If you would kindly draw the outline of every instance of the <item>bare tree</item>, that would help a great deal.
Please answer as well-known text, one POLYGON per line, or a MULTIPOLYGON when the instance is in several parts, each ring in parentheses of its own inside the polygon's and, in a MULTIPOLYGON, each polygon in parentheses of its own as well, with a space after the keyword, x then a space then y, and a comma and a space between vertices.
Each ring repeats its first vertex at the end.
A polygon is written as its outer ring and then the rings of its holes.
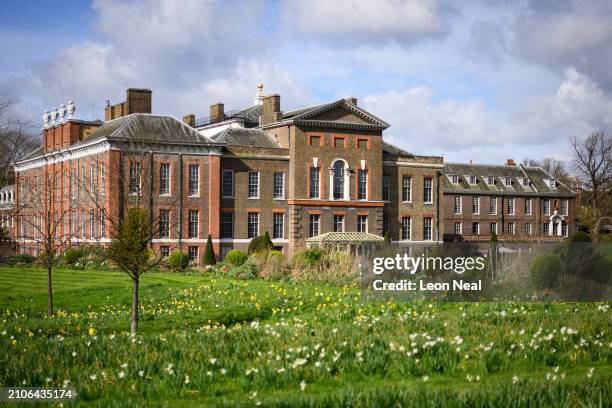
POLYGON ((523 160, 523 165, 533 167, 540 167, 556 179, 567 185, 570 184, 570 176, 563 162, 550 157, 539 160, 527 158, 523 160))
POLYGON ((574 156, 574 163, 577 175, 586 190, 590 192, 592 205, 596 211, 601 209, 602 197, 609 191, 612 186, 612 137, 606 134, 602 131, 596 131, 584 139, 580 139, 574 136, 571 140, 574 156))
POLYGON ((9 181, 13 163, 23 158, 27 154, 39 145, 37 138, 32 134, 33 126, 27 121, 23 120, 12 114, 11 109, 14 105, 14 101, 7 97, 0 94, 0 186, 7 184, 9 181))

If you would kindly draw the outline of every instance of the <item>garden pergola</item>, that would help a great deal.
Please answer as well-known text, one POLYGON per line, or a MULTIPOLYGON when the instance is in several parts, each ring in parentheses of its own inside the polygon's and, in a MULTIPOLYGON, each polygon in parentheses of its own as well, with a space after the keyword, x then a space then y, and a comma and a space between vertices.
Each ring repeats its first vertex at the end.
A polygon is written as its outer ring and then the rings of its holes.
POLYGON ((361 232, 329 232, 314 237, 308 238, 306 242, 308 248, 317 247, 323 249, 329 249, 355 254, 360 256, 372 254, 384 241, 383 237, 373 234, 361 232))

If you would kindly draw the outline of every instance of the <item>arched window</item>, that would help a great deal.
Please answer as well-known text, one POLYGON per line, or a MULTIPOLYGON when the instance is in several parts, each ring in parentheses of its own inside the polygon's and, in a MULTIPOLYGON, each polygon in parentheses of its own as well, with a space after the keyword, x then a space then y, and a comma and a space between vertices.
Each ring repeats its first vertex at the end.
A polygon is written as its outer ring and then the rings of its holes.
POLYGON ((343 160, 337 160, 333 166, 333 199, 344 199, 345 187, 344 188, 345 180, 345 166, 343 160))

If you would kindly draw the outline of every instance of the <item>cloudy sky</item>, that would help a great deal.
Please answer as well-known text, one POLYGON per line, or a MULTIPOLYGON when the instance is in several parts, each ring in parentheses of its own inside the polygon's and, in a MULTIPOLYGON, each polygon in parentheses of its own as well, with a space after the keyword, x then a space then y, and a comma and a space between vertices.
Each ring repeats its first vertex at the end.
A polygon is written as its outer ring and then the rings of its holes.
POLYGON ((547 157, 570 160, 568 137, 585 135, 596 129, 612 132, 612 2, 608 0, 474 0, 469 2, 438 0, 383 0, 235 1, 173 0, 131 1, 109 0, 53 2, 50 8, 41 2, 21 0, 0 5, 0 41, 4 55, 0 59, 0 92, 18 99, 17 112, 40 123, 42 111, 74 99, 78 117, 86 119, 103 117, 104 100, 121 101, 128 86, 153 88, 153 112, 182 116, 185 112, 207 117, 209 103, 223 101, 228 111, 251 105, 258 81, 264 82, 266 92, 281 93, 283 110, 355 95, 361 105, 390 123, 385 139, 417 154, 443 154, 446 160, 502 163, 506 158, 547 157))

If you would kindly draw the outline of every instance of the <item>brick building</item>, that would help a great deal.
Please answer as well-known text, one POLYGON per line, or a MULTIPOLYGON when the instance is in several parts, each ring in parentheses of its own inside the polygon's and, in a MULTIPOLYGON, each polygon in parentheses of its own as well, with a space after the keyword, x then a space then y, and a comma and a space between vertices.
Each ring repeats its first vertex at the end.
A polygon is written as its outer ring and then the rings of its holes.
MULTIPOLYGON (((44 118, 43 145, 15 165, 17 205, 19 214, 15 233, 22 251, 38 254, 40 246, 31 227, 44 223, 39 212, 44 211, 57 226, 57 236, 64 238, 63 246, 107 243, 109 227, 123 216, 127 208, 136 205, 146 208, 155 226, 154 248, 164 254, 179 246, 194 259, 201 259, 207 237, 211 235, 216 253, 222 256, 233 248, 245 249, 252 238, 267 231, 276 247, 288 253, 304 248, 306 239, 327 232, 366 232, 381 235, 388 230, 393 241, 413 245, 429 245, 443 240, 444 234, 453 231, 454 214, 449 214, 449 200, 452 194, 469 194, 469 190, 455 193, 447 174, 454 169, 444 165, 442 157, 411 154, 383 141, 383 131, 390 125, 359 106, 356 97, 290 111, 282 111, 280 94, 264 96, 261 85, 251 107, 226 113, 223 103, 211 104, 209 117, 197 119, 194 114, 185 115, 182 121, 170 116, 151 114, 152 91, 144 89, 128 89, 125 102, 106 106, 104 122, 73 119, 74 108, 72 104, 44 118), (32 197, 46 197, 40 202, 35 202, 32 197)), ((530 179, 536 182, 537 170, 524 169, 530 179)), ((480 178, 487 174, 474 171, 480 178)), ((471 174, 457 168, 459 174, 471 174)))
POLYGON ((491 233, 495 232, 500 240, 521 240, 532 237, 551 239, 566 237, 575 231, 574 221, 575 195, 573 191, 541 168, 516 165, 513 160, 508 160, 505 165, 458 164, 447 163, 444 168, 446 185, 444 192, 444 228, 446 241, 460 237, 467 240, 488 241, 491 233))

